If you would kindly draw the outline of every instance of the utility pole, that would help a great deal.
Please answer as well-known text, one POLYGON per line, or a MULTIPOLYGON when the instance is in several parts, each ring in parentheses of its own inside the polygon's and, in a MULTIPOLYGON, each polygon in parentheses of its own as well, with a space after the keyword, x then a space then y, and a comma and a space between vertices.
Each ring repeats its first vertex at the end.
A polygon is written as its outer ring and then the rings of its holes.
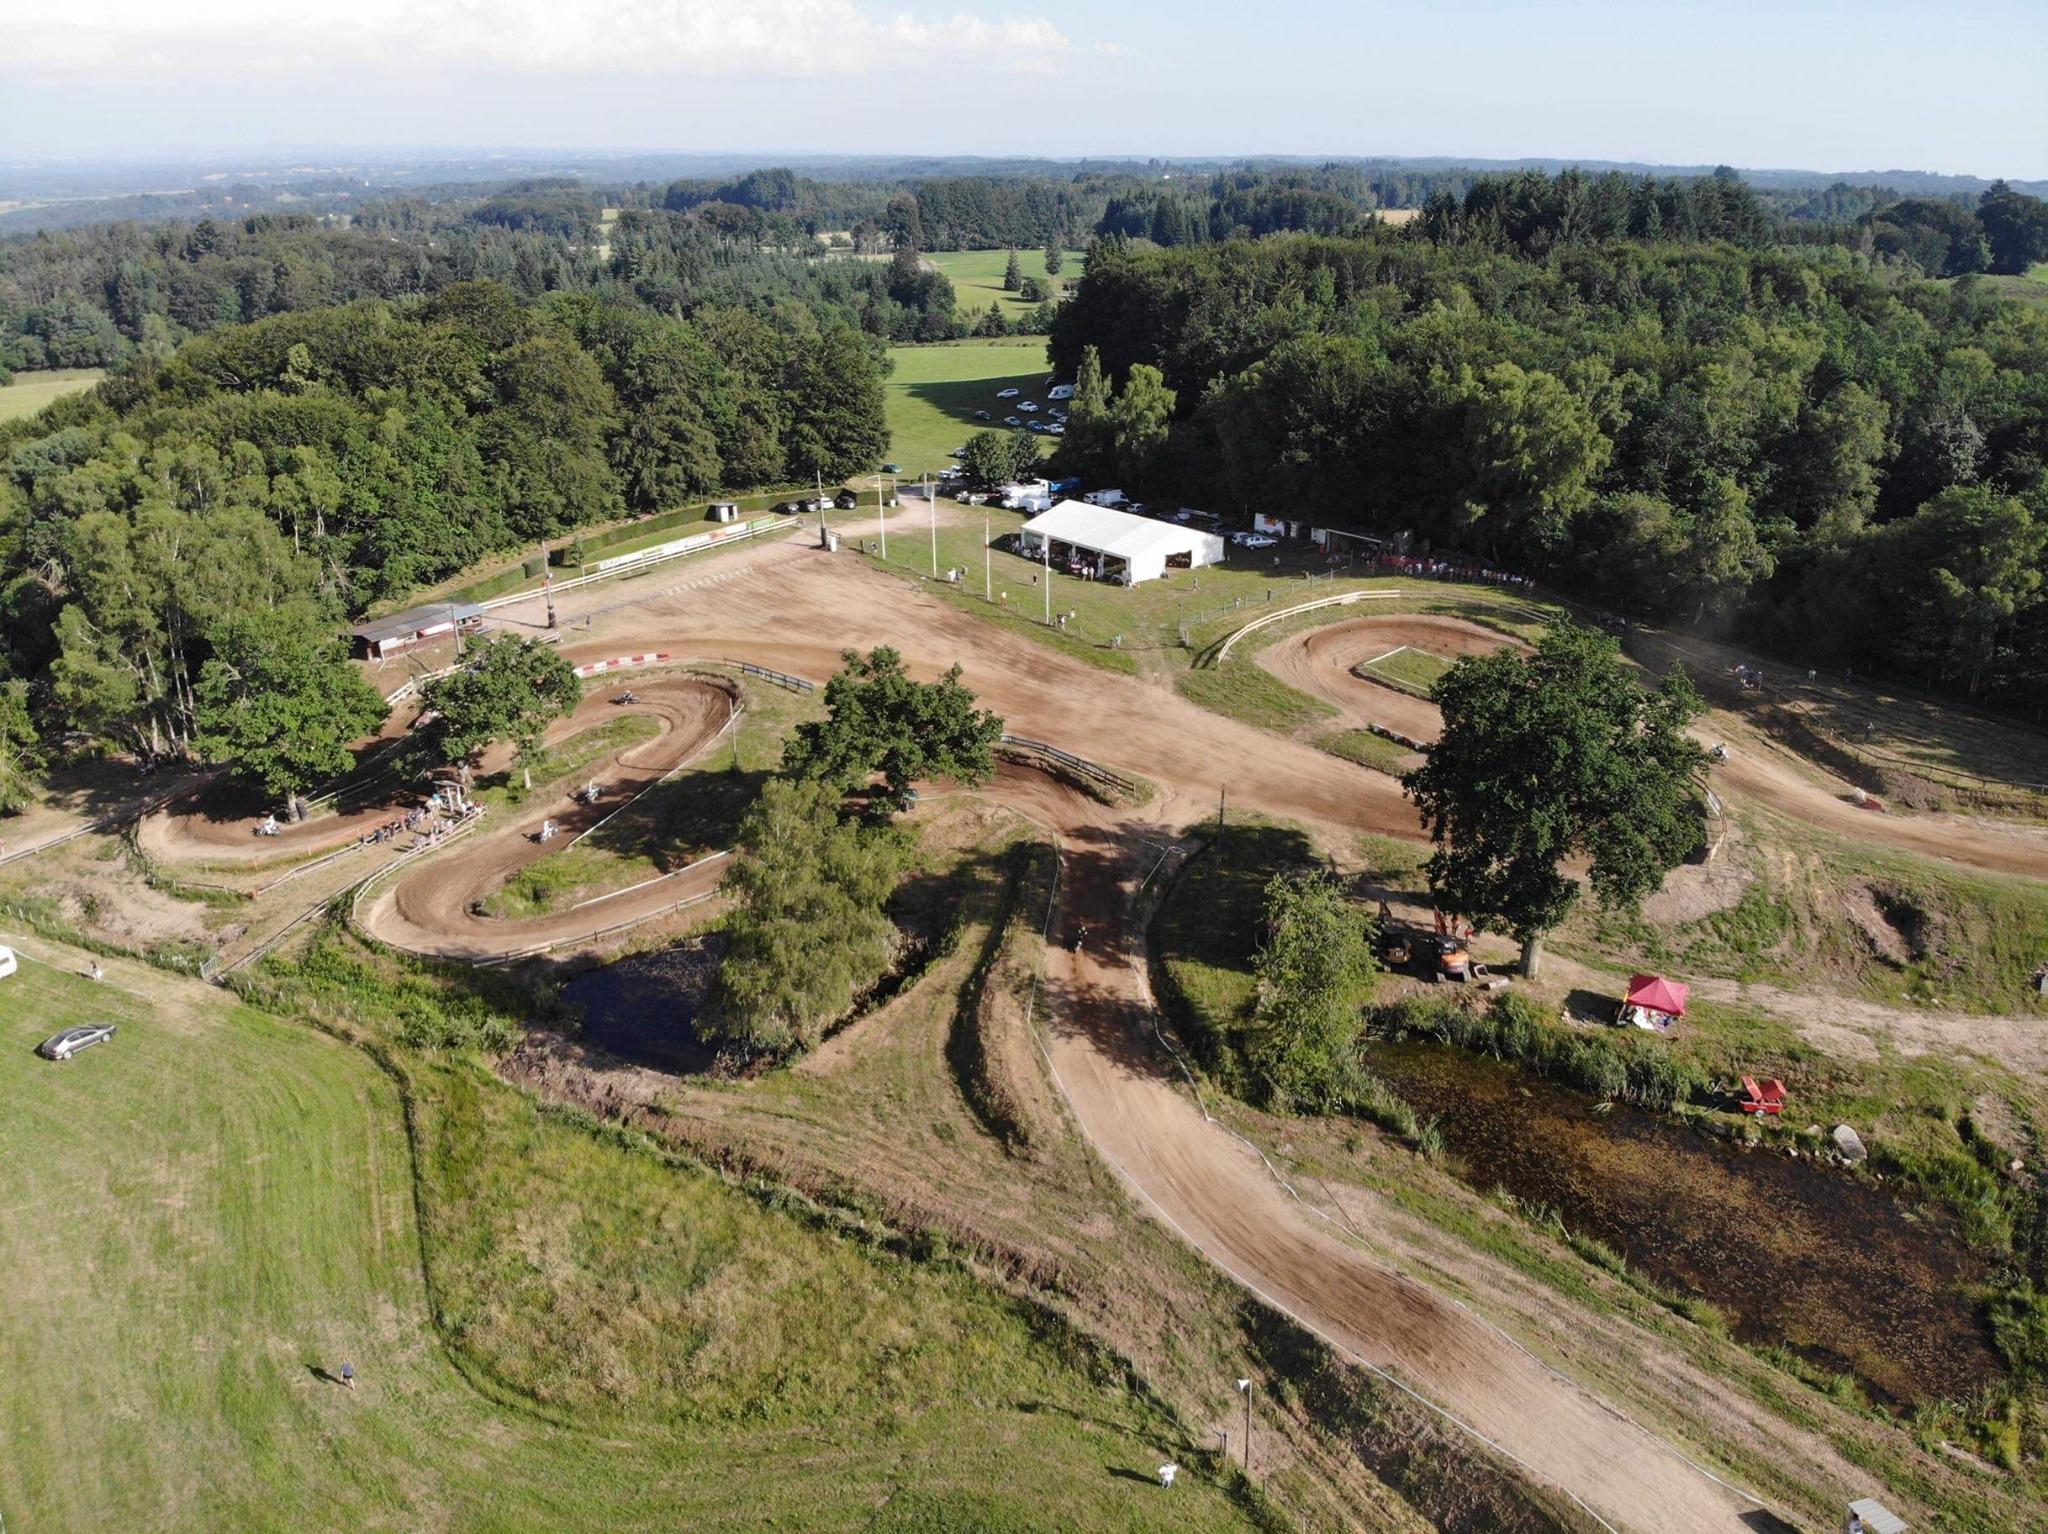
POLYGON ((1247 1378, 1240 1378, 1236 1383, 1245 1400, 1244 1455, 1244 1466, 1248 1477, 1250 1473, 1252 1452, 1252 1381, 1247 1378))
MULTIPOLYGON (((552 631, 558 627, 557 614, 552 591, 552 566, 544 566, 544 592, 546 607, 547 628, 552 631)), ((544 547, 543 558, 547 557, 544 547)))
POLYGON ((1050 585, 1050 536, 1041 533, 1041 544, 1043 559, 1043 583, 1045 591, 1045 623, 1049 628, 1052 622, 1050 603, 1051 592, 1050 585))
POLYGON ((984 523, 985 601, 992 601, 992 559, 990 549, 990 519, 985 511, 984 523))
POLYGON ((882 476, 877 472, 876 483, 878 502, 878 522, 880 526, 880 537, 881 557, 884 563, 888 560, 886 542, 886 504, 882 488, 882 476))
POLYGON ((930 521, 931 557, 931 570, 934 578, 938 577, 938 555, 936 533, 936 493, 932 485, 929 471, 925 471, 924 479, 925 495, 927 499, 930 521))

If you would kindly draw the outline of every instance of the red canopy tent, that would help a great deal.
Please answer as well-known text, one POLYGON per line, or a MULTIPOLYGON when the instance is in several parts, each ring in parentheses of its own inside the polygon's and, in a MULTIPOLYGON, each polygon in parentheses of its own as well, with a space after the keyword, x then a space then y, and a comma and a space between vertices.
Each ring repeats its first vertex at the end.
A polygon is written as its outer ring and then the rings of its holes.
POLYGON ((1632 977, 1625 998, 1625 1005, 1641 1007, 1676 1017, 1684 1014, 1689 988, 1683 983, 1673 982, 1659 976, 1637 974, 1632 977))

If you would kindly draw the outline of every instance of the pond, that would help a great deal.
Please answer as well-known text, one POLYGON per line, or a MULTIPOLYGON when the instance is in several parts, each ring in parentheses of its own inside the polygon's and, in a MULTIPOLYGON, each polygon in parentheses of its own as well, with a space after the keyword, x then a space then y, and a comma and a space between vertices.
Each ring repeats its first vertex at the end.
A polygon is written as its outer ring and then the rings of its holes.
POLYGON ((717 939, 708 935, 622 959, 579 974, 564 986, 562 999, 582 1009, 584 1037, 591 1043, 630 1063, 679 1074, 700 1074, 712 1070, 716 1054, 698 1041, 691 1026, 717 961, 717 939))
POLYGON ((1530 1204, 1554 1207, 1572 1231, 1598 1239, 1624 1256, 1631 1268, 1669 1288, 1714 1303, 1743 1341, 1784 1344, 1815 1364, 1857 1375, 1877 1397, 1895 1405, 1969 1396, 2000 1374, 2000 1364, 1967 1291, 1985 1277, 1985 1259, 1962 1241, 1946 1213, 1895 1198, 1882 1186, 1813 1161, 1740 1147, 1671 1119, 1618 1105, 1601 1112, 1593 1100, 1512 1065, 1438 1044, 1411 1042, 1373 1044, 1367 1063, 1426 1118, 1434 1116, 1467 1181, 1481 1190, 1505 1189, 1530 1204))

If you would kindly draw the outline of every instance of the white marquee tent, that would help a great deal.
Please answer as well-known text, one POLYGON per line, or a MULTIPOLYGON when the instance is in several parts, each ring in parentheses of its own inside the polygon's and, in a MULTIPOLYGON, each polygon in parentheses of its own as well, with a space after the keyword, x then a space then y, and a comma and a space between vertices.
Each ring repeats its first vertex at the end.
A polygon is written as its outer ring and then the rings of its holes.
POLYGON ((1043 546, 1049 542, 1054 564, 1075 556, 1093 565, 1098 576, 1131 584, 1163 576, 1169 567, 1188 568, 1220 563, 1224 556, 1224 541, 1219 535, 1073 500, 1064 500, 1025 524, 1021 534, 1025 548, 1035 557, 1043 557, 1043 546))

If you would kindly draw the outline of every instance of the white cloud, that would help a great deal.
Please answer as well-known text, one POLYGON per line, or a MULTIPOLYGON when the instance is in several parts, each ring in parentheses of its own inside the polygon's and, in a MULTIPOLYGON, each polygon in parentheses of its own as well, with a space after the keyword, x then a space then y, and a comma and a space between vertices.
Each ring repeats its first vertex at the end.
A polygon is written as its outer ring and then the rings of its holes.
POLYGON ((1043 69, 1071 52, 1070 39, 1045 17, 956 15, 931 20, 906 13, 884 16, 853 0, 283 0, 64 0, 0 0, 0 34, 7 38, 0 70, 52 73, 204 75, 327 72, 372 65, 384 74, 446 70, 705 76, 736 74, 835 75, 956 58, 1004 59, 1014 68, 1043 69))

